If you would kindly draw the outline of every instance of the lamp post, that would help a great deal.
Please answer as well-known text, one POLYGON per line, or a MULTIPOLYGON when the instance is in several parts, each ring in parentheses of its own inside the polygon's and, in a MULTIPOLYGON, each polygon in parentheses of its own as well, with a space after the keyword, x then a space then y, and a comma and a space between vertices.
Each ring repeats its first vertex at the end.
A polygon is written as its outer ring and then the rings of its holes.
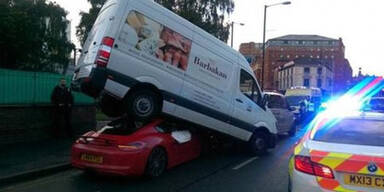
POLYGON ((262 68, 261 81, 261 85, 262 89, 264 89, 264 85, 265 67, 265 46, 266 28, 266 22, 267 8, 270 7, 280 5, 288 5, 292 3, 290 1, 286 1, 284 2, 269 5, 265 5, 264 8, 264 18, 263 35, 262 53, 262 68))
POLYGON ((243 23, 239 23, 232 21, 230 25, 231 25, 231 46, 233 49, 233 40, 234 28, 234 24, 238 24, 242 26, 246 25, 243 23))

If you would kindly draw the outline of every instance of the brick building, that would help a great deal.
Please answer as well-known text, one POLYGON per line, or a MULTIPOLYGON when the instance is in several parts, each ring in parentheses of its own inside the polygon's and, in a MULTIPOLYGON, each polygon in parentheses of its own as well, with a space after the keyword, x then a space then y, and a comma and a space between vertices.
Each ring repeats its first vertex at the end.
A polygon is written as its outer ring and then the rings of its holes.
POLYGON ((283 91, 289 88, 294 87, 313 87, 321 89, 325 93, 331 93, 333 88, 332 85, 334 75, 331 60, 327 60, 314 58, 298 58, 289 62, 278 68, 277 77, 278 80, 277 83, 278 90, 283 91))
POLYGON ((260 84, 261 82, 261 72, 262 52, 262 43, 257 43, 252 42, 248 43, 242 43, 240 46, 239 52, 242 53, 247 60, 250 64, 256 76, 256 77, 259 81, 260 84))
MULTIPOLYGON (((313 59, 328 60, 332 63, 334 76, 332 84, 334 92, 342 91, 352 78, 352 69, 350 66, 349 62, 345 57, 345 47, 341 39, 335 39, 314 35, 287 35, 285 36, 279 37, 268 40, 266 44, 264 81, 263 83, 265 89, 278 89, 278 78, 277 76, 279 67, 280 67, 289 62, 299 58, 308 58, 313 59)), ((240 52, 248 58, 252 58, 251 64, 259 81, 261 79, 262 49, 262 45, 255 43, 245 43, 240 46, 240 52)))

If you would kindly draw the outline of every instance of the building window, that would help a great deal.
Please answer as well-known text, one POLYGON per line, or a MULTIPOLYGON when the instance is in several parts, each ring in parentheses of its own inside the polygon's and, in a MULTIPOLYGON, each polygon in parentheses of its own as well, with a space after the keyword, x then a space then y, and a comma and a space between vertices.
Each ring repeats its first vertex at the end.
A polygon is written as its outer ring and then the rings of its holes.
POLYGON ((322 75, 322 72, 323 68, 321 67, 320 66, 317 70, 317 74, 320 75, 322 75))
POLYGON ((320 88, 322 87, 322 79, 317 79, 317 87, 320 88))
POLYGON ((310 79, 305 78, 303 84, 303 86, 308 87, 310 86, 310 79))
POLYGON ((309 67, 305 67, 304 69, 304 73, 308 73, 306 74, 310 73, 310 68, 309 67))

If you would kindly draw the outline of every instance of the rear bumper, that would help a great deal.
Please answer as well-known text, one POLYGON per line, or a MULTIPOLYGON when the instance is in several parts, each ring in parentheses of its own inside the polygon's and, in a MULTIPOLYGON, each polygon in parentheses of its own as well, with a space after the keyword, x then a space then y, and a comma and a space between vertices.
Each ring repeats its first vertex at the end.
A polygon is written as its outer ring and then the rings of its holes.
POLYGON ((113 147, 96 146, 92 145, 80 144, 74 144, 72 147, 71 159, 71 163, 73 167, 80 169, 86 170, 90 170, 99 173, 109 175, 134 176, 139 176, 143 174, 145 169, 146 161, 146 152, 142 150, 138 151, 130 152, 122 151, 117 148, 113 147), (103 163, 95 163, 82 160, 81 157, 82 154, 88 154, 103 157, 103 163))
POLYGON ((315 192, 319 191, 326 192, 331 192, 327 190, 321 188, 318 183, 315 176, 310 175, 293 170, 292 175, 290 175, 290 181, 291 192, 315 192))
POLYGON ((71 86, 72 90, 82 92, 87 95, 95 98, 98 97, 101 92, 104 88, 107 78, 106 68, 99 68, 95 67, 97 68, 92 68, 90 73, 89 76, 85 77, 76 78, 72 80, 71 86))

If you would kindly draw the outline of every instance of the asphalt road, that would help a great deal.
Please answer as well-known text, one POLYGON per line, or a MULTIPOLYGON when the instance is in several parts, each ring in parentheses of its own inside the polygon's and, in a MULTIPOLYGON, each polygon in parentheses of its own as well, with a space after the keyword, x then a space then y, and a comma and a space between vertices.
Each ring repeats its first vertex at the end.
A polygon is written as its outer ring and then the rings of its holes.
POLYGON ((99 176, 90 175, 74 169, 29 181, 8 186, 0 190, 4 192, 22 192, 26 191, 31 192, 100 192, 121 191, 128 192, 133 191, 138 192, 151 191, 155 192, 172 191, 181 191, 194 192, 198 191, 215 192, 230 192, 234 191, 243 192, 274 192, 287 191, 288 179, 288 159, 293 149, 294 144, 303 134, 304 130, 299 130, 296 136, 291 138, 287 136, 280 137, 277 147, 268 153, 268 155, 260 157, 250 155, 244 152, 239 152, 232 148, 227 148, 222 152, 206 154, 197 159, 172 169, 167 172, 159 178, 153 179, 141 179, 99 176))

